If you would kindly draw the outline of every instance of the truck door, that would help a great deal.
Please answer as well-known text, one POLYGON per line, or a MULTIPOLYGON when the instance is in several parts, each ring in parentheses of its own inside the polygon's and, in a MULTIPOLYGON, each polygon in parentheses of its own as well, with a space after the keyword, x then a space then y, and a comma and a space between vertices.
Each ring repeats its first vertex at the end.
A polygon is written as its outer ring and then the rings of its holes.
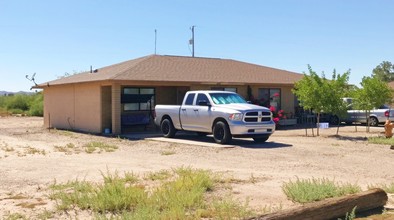
POLYGON ((197 130, 201 132, 212 132, 211 125, 211 104, 208 98, 205 94, 201 93, 198 93, 196 98, 194 107, 193 112, 194 110, 194 123, 196 127, 197 130), (200 102, 203 105, 199 105, 200 102))
POLYGON ((185 96, 185 98, 184 102, 181 106, 180 111, 180 118, 182 126, 183 129, 188 130, 195 130, 195 125, 193 125, 194 111, 194 105, 193 105, 196 94, 194 93, 188 93, 186 98, 185 96))

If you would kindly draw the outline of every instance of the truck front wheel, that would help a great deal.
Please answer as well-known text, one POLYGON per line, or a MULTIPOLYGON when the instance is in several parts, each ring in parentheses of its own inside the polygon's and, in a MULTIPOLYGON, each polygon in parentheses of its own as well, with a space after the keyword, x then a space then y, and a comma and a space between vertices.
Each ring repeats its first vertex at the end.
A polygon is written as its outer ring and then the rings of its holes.
POLYGON ((269 137, 269 135, 265 135, 267 136, 263 136, 255 137, 253 138, 256 143, 263 143, 267 141, 269 137))
POLYGON ((171 120, 167 118, 168 119, 164 119, 161 123, 161 125, 160 127, 164 137, 169 138, 173 138, 175 136, 176 130, 171 120))
POLYGON ((232 138, 228 125, 222 121, 217 121, 213 128, 213 137, 216 143, 223 144, 229 143, 230 142, 232 138))

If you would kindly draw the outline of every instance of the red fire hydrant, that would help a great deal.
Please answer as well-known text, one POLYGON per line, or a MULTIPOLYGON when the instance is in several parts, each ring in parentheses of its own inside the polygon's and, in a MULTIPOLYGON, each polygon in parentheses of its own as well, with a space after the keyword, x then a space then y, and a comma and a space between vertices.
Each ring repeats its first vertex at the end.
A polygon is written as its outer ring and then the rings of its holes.
POLYGON ((394 127, 394 126, 393 122, 392 124, 390 120, 386 120, 385 125, 384 123, 385 130, 385 134, 386 138, 391 138, 393 135, 393 131, 392 131, 394 127))

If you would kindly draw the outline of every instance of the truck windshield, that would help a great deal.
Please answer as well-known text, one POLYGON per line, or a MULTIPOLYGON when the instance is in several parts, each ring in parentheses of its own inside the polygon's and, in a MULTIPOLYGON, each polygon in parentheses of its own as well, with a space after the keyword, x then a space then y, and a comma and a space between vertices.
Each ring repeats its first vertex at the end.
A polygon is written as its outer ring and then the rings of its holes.
POLYGON ((224 104, 241 103, 247 103, 242 97, 237 94, 231 93, 210 93, 212 100, 215 104, 224 104))

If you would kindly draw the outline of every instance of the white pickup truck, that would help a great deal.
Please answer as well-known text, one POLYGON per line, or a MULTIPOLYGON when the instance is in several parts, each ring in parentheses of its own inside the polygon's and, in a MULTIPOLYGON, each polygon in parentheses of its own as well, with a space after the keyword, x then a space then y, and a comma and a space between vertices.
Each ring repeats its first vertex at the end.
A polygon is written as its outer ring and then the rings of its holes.
POLYGON ((265 142, 275 130, 275 124, 272 118, 272 114, 268 108, 250 104, 244 100, 241 96, 234 92, 218 91, 188 91, 185 96, 182 105, 155 105, 155 111, 156 115, 154 123, 160 127, 164 137, 172 138, 178 130, 191 131, 195 131, 199 135, 213 134, 213 137, 216 143, 223 144, 229 143, 233 137, 244 137, 253 138, 255 142, 265 142))

